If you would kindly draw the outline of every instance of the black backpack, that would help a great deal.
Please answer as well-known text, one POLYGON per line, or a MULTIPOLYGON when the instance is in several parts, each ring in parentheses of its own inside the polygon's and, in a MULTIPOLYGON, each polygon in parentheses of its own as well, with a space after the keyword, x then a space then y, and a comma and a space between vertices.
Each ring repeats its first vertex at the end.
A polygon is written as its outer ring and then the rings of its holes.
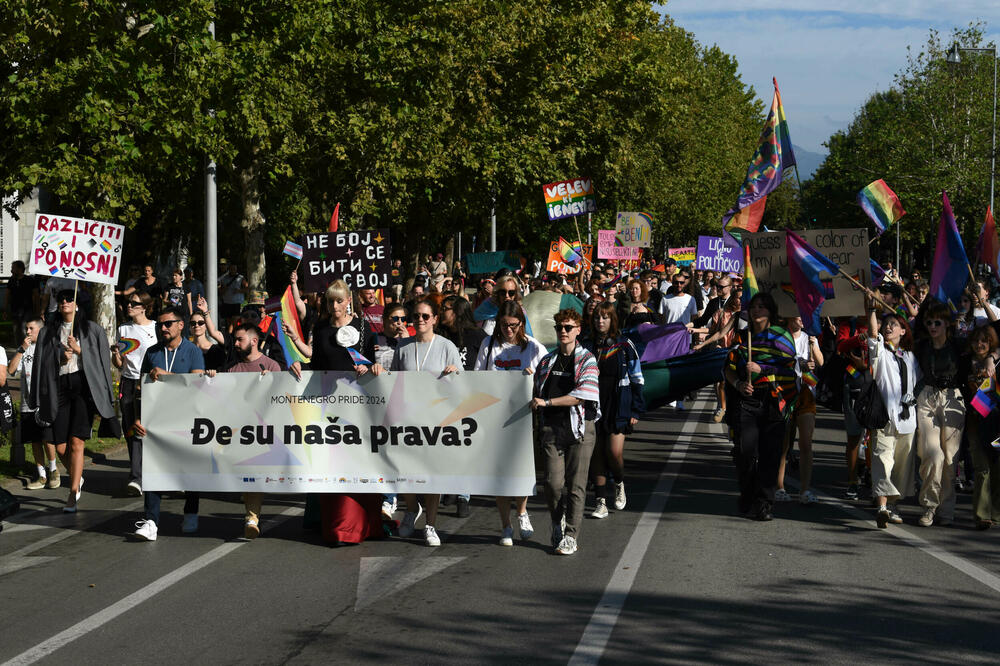
POLYGON ((864 371, 864 383, 852 407, 854 415, 861 426, 870 430, 877 430, 886 426, 890 420, 886 405, 871 372, 864 371))

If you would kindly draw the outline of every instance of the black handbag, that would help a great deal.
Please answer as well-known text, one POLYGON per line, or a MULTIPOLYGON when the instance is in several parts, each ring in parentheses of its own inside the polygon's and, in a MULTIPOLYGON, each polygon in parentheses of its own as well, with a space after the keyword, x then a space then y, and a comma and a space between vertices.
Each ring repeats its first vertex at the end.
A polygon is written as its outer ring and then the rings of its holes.
POLYGON ((0 432, 8 432, 13 430, 16 422, 16 414, 10 392, 6 386, 0 387, 0 432))
POLYGON ((870 430, 877 430, 886 426, 889 421, 889 414, 884 400, 871 372, 866 371, 864 382, 859 393, 852 406, 853 412, 859 424, 863 427, 870 430))

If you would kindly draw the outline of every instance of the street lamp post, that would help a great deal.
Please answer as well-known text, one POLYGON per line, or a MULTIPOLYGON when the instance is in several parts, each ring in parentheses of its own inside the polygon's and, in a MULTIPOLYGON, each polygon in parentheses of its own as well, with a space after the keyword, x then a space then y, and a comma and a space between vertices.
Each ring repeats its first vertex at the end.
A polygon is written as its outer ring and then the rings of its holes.
POLYGON ((995 167, 996 149, 996 124, 997 102, 997 51, 996 47, 982 48, 972 48, 960 47, 957 43, 953 45, 946 58, 946 62, 950 64, 961 64, 960 52, 987 53, 991 53, 994 66, 993 91, 993 111, 992 134, 991 162, 990 181, 990 210, 992 211, 994 204, 995 167))

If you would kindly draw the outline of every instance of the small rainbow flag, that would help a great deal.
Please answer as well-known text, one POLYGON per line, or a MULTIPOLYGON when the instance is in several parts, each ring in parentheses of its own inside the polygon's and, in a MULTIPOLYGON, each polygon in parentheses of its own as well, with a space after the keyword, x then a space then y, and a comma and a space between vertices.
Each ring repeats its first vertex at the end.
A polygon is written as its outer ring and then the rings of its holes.
POLYGON ((993 377, 988 377, 980 386, 976 394, 973 398, 970 403, 983 418, 988 417, 991 412, 995 409, 1000 401, 1000 396, 997 392, 997 386, 993 377))
POLYGON ((104 252, 108 252, 111 250, 112 246, 107 240, 105 240, 101 242, 100 246, 104 252))
POLYGON ((560 236, 558 244, 558 250, 560 255, 566 263, 574 266, 582 260, 582 249, 578 252, 573 245, 560 236))
POLYGON ((899 220, 905 213, 897 195, 887 185, 884 180, 880 179, 871 183, 860 191, 857 196, 857 201, 866 214, 870 217, 878 230, 877 235, 884 233, 891 224, 899 220))
POLYGON ((280 300, 280 310, 274 312, 269 330, 274 334, 282 350, 287 365, 291 366, 294 362, 308 363, 309 359, 304 356, 285 332, 281 322, 286 322, 299 338, 303 339, 301 324, 291 294, 291 287, 287 286, 285 291, 280 300))
POLYGON ((283 253, 297 260, 301 260, 303 255, 303 250, 302 246, 291 241, 286 241, 283 251, 283 253))
POLYGON ((846 367, 846 372, 852 377, 857 378, 861 373, 854 365, 849 363, 846 367))
POLYGON ((747 309, 751 300, 759 291, 759 287, 753 270, 751 261, 749 243, 744 246, 744 273, 742 287, 742 308, 747 309))
POLYGON ((818 385, 818 380, 814 373, 808 370, 803 370, 802 376, 803 384, 810 388, 814 388, 818 385))

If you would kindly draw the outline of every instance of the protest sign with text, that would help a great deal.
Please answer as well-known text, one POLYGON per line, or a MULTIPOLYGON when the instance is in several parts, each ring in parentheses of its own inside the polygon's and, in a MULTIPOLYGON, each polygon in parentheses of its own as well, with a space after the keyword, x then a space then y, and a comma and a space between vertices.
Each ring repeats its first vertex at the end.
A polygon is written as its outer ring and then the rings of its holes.
POLYGON ((720 273, 741 273, 743 263, 739 245, 725 244, 723 237, 707 236, 699 236, 697 250, 696 270, 710 270, 720 273))
POLYGON ((544 270, 561 274, 574 274, 581 270, 592 270, 594 246, 589 244, 582 244, 583 251, 582 255, 583 259, 575 266, 566 263, 559 251, 559 242, 555 241, 550 244, 550 250, 544 270))
POLYGON ((143 385, 143 422, 148 432, 143 445, 143 488, 148 490, 251 491, 278 493, 333 492, 395 493, 468 493, 498 496, 532 495, 535 478, 533 448, 530 376, 511 372, 463 372, 439 378, 435 372, 396 372, 357 377, 354 373, 305 371, 300 382, 289 373, 224 373, 211 378, 199 375, 171 375, 143 385))
POLYGON ((598 249, 597 258, 602 259, 627 260, 637 260, 641 255, 641 248, 623 246, 617 239, 615 230, 600 230, 597 232, 598 238, 598 249))
POLYGON ((303 291, 323 292, 333 280, 342 279, 353 289, 388 287, 391 268, 391 258, 388 229, 304 234, 302 243, 303 249, 302 262, 305 283, 303 291))
POLYGON ((677 264, 682 266, 686 266, 694 263, 696 257, 697 249, 692 246, 687 247, 675 248, 668 248, 667 256, 674 259, 677 264))
POLYGON ((572 180, 551 183, 543 186, 543 192, 548 216, 551 221, 597 211, 596 200, 592 180, 588 178, 579 178, 572 180))
POLYGON ((113 223, 45 214, 36 214, 31 252, 27 273, 35 275, 53 276, 114 285, 118 280, 125 226, 113 223))
MULTIPOLYGON (((794 296, 788 264, 784 232, 764 232, 745 235, 750 245, 750 256, 760 291, 769 292, 775 299, 781 316, 792 317, 800 315, 794 296)), ((840 266, 843 271, 855 278, 862 284, 870 284, 870 263, 867 228, 850 229, 804 230, 795 232, 818 251, 840 266)), ((851 281, 839 274, 835 276, 820 276, 830 281, 834 296, 823 303, 821 316, 855 316, 865 311, 864 293, 855 289, 851 281)))
POLYGON ((651 216, 643 212, 617 212, 615 234, 622 246, 649 248, 651 243, 651 216))

